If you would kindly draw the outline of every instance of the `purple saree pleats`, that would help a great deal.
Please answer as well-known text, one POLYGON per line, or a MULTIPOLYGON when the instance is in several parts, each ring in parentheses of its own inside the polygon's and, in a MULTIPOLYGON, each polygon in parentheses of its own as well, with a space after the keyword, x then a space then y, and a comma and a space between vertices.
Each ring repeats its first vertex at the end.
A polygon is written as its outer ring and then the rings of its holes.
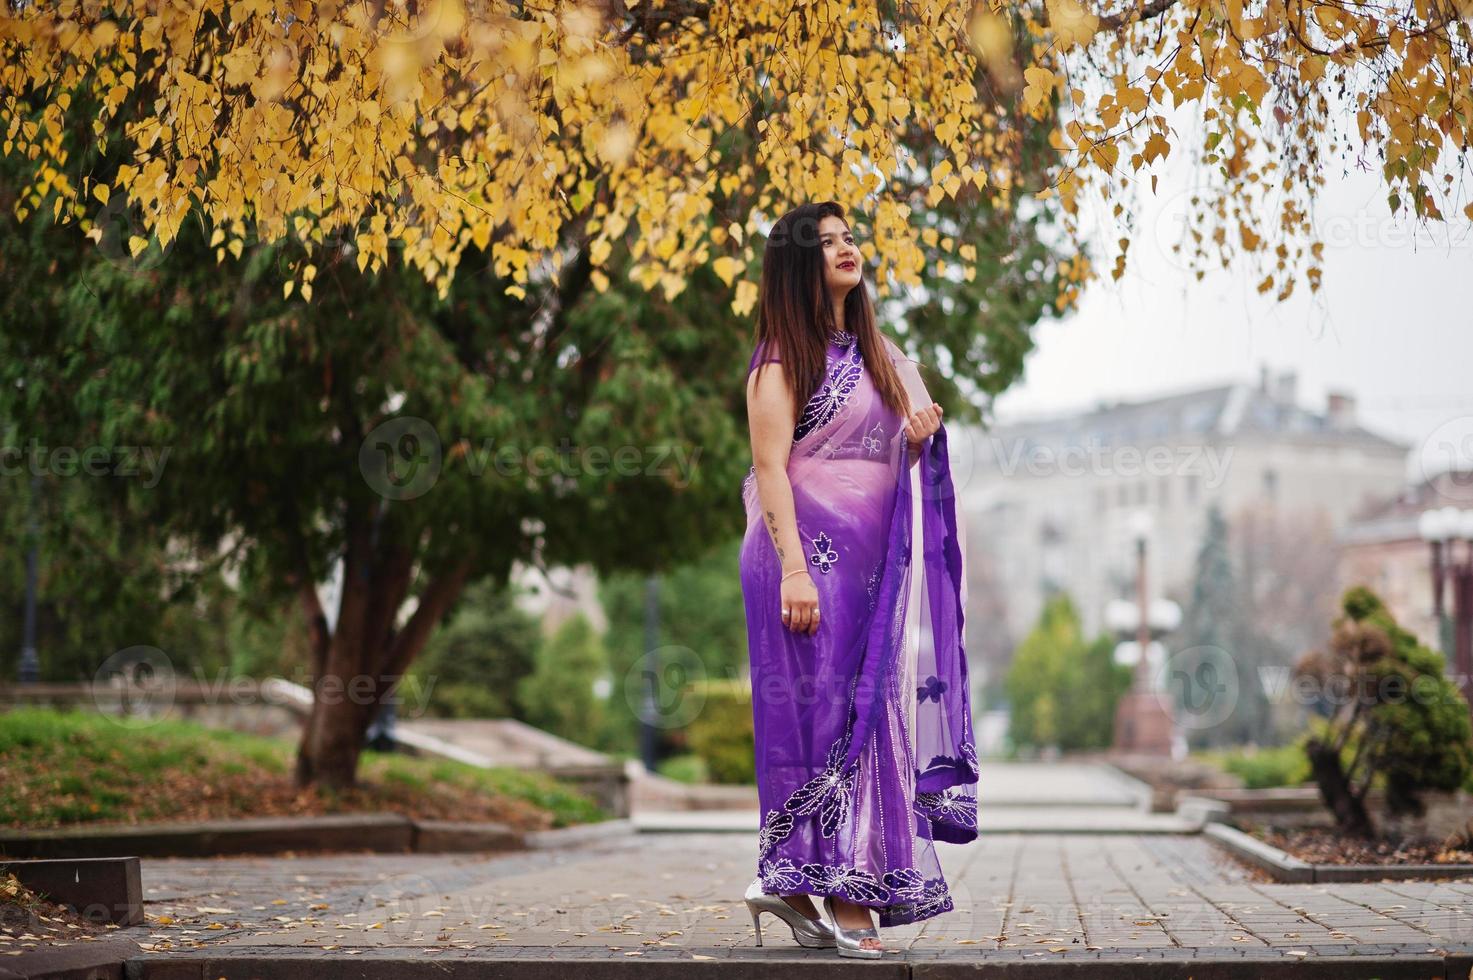
MULTIPOLYGON (((918 921, 953 908, 932 841, 963 843, 976 838, 978 771, 972 733, 963 630, 964 569, 944 427, 931 436, 914 468, 906 465, 902 418, 884 405, 864 368, 855 337, 841 333, 830 346, 827 377, 800 415, 787 469, 806 563, 818 590, 822 624, 812 637, 787 630, 780 619, 780 564, 762 519, 753 472, 742 487, 748 522, 740 559, 748 626, 758 787, 762 810, 758 870, 768 893, 834 895, 878 909, 881 927, 918 921)), ((885 346, 915 405, 930 403, 915 367, 888 339, 885 346)))

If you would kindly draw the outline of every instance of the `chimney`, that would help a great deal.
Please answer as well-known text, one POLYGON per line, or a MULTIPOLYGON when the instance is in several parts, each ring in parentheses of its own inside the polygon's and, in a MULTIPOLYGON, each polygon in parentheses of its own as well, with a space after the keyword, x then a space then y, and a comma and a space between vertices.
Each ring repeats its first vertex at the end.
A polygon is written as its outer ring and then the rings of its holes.
POLYGON ((1356 404, 1354 396, 1348 393, 1339 391, 1329 391, 1327 398, 1327 420, 1330 428, 1337 430, 1347 430, 1355 427, 1355 408, 1356 404))
POLYGON ((1276 402, 1289 408, 1295 404, 1297 373, 1293 370, 1287 370, 1278 375, 1275 382, 1273 397, 1276 402))

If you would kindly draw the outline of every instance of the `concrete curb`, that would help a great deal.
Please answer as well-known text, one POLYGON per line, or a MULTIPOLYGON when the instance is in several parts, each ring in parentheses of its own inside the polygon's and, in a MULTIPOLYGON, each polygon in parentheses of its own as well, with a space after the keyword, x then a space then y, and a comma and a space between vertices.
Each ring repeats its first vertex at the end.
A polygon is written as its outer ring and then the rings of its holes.
POLYGON ((1270 873, 1277 880, 1289 883, 1307 883, 1313 881, 1314 867, 1309 864, 1263 842, 1241 831, 1222 823, 1211 823, 1203 828, 1203 835, 1235 856, 1270 873))
POLYGON ((1113 763, 1107 762, 1100 762, 1101 766, 1128 789, 1137 799, 1136 808, 1145 812, 1153 812, 1154 790, 1150 784, 1132 775, 1113 763))
POLYGON ((620 818, 588 824, 575 825, 567 827, 522 833, 522 845, 528 849, 544 849, 560 847, 565 845, 630 835, 636 832, 634 822, 628 818, 620 818))
POLYGON ((275 817, 128 826, 77 827, 25 832, 0 829, 0 856, 9 858, 204 857, 228 855, 326 852, 449 853, 535 849, 579 840, 630 832, 631 821, 620 819, 541 831, 519 831, 501 824, 484 822, 420 821, 392 812, 301 817, 275 817))
POLYGON ((764 980, 776 976, 806 980, 843 980, 857 973, 877 980, 937 980, 1080 977, 1095 980, 1243 980, 1449 980, 1468 976, 1468 952, 1393 952, 1363 955, 1296 956, 1202 948, 1148 956, 1121 950, 1105 956, 1024 957, 1022 950, 906 958, 893 954, 874 962, 838 958, 832 951, 747 950, 713 947, 649 952, 637 957, 625 957, 599 948, 567 951, 527 950, 462 951, 415 958, 400 956, 377 958, 312 955, 274 955, 257 951, 248 955, 147 954, 126 961, 126 980, 319 980, 324 976, 351 976, 360 980, 487 980, 494 977, 521 980, 564 980, 572 974, 582 980, 681 980, 719 977, 723 980, 764 980))
POLYGON ((66 947, 50 946, 5 959, 0 965, 0 980, 124 980, 128 961, 141 952, 136 942, 119 937, 110 936, 89 942, 80 942, 66 947))
POLYGON ((34 892, 45 895, 51 901, 70 906, 89 921, 124 926, 142 925, 144 920, 140 862, 137 856, 116 858, 0 860, 0 870, 13 875, 24 886, 34 892))
POLYGON ((1253 836, 1222 823, 1211 823, 1203 828, 1204 835, 1237 857, 1266 871, 1278 881, 1289 883, 1318 883, 1440 878, 1473 876, 1473 864, 1428 864, 1386 865, 1360 864, 1348 865, 1308 863, 1266 843, 1253 836))

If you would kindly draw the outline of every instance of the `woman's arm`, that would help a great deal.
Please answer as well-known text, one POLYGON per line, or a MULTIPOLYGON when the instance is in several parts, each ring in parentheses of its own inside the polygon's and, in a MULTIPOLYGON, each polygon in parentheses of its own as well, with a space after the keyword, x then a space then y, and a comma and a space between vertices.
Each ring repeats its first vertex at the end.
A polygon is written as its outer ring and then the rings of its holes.
POLYGON ((796 408, 785 377, 782 362, 776 361, 766 370, 760 365, 749 376, 747 388, 747 404, 756 486, 765 524, 776 549, 784 573, 807 566, 797 528, 794 500, 787 470, 796 416, 796 408))

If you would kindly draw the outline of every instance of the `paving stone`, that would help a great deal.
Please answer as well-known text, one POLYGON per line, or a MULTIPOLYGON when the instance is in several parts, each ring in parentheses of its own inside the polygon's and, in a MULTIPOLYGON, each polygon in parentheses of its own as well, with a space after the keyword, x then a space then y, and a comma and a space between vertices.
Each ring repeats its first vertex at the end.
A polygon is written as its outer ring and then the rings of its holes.
POLYGON ((755 872, 755 839, 744 835, 671 833, 589 840, 527 853, 302 856, 297 858, 143 859, 141 871, 148 924, 116 931, 141 945, 130 980, 243 980, 254 969, 261 980, 322 980, 321 963, 353 963, 352 976, 416 980, 421 963, 434 964, 441 978, 498 976, 513 963, 536 969, 515 977, 568 979, 542 966, 580 962, 579 976, 639 975, 697 976, 718 965, 723 978, 759 976, 780 966, 786 976, 839 976, 833 969, 939 980, 987 966, 990 976, 1053 976, 1040 969, 1090 969, 1089 978, 1165 976, 1189 963, 1193 977, 1274 975, 1292 968, 1299 979, 1327 976, 1337 963, 1366 964, 1340 977, 1402 976, 1402 963, 1428 977, 1442 975, 1442 963, 1473 955, 1468 887, 1433 881, 1338 884, 1274 884, 1229 861, 1207 840, 1124 834, 997 834, 965 846, 937 845, 957 910, 918 924, 880 931, 891 953, 879 962, 839 960, 832 950, 802 950, 773 919, 764 919, 766 946, 757 948, 741 894, 755 872), (298 966, 260 973, 264 963, 298 966))

